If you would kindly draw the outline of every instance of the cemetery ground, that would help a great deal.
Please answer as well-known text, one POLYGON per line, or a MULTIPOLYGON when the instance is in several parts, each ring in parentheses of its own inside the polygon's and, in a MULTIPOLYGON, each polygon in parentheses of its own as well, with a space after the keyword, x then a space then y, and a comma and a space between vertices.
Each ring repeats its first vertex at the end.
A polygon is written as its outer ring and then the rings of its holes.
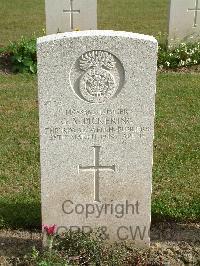
MULTIPOLYGON (((198 115, 199 105, 199 95, 198 86, 200 79, 198 74, 163 73, 158 74, 156 132, 154 150, 153 207, 152 214, 155 231, 158 227, 163 234, 163 238, 167 237, 172 247, 168 248, 166 239, 163 239, 167 256, 169 257, 170 250, 174 248, 175 244, 172 239, 179 231, 181 236, 180 240, 186 240, 185 245, 180 241, 175 252, 180 257, 181 249, 179 245, 183 245, 182 257, 187 249, 186 261, 197 254, 198 246, 188 244, 187 240, 198 242, 199 236, 199 167, 198 146, 199 119, 198 115), (157 222, 166 220, 165 224, 157 222), (181 223, 173 223, 177 220, 181 223)), ((10 75, 2 73, 0 78, 1 88, 1 121, 3 125, 1 136, 3 143, 1 150, 1 225, 4 229, 1 234, 2 240, 2 253, 11 256, 12 250, 14 254, 23 254, 28 246, 29 251, 29 243, 38 245, 39 234, 15 231, 5 231, 6 228, 32 229, 34 231, 40 228, 40 212, 39 153, 37 91, 37 82, 35 76, 22 74, 10 75), (30 237, 34 238, 29 242, 27 241, 30 237), (16 252, 16 242, 19 246, 16 252)), ((153 246, 155 250, 159 252, 159 240, 153 246)))
MULTIPOLYGON (((169 72, 165 73, 158 73, 157 81, 156 114, 154 152, 153 187, 152 217, 153 221, 152 232, 152 255, 145 254, 141 257, 148 257, 158 265, 169 260, 173 265, 183 265, 183 263, 200 263, 200 250, 199 246, 200 236, 199 222, 200 218, 200 169, 199 165, 200 157, 199 146, 200 124, 200 95, 199 91, 200 77, 199 71, 189 69, 184 73, 169 72)), ((0 159, 0 225, 2 229, 0 233, 1 244, 0 249, 0 264, 4 264, 5 257, 16 257, 24 255, 35 245, 39 248, 41 244, 39 231, 41 223, 40 207, 39 138, 37 89, 37 76, 27 74, 16 74, 0 72, 0 136, 1 142, 0 159)), ((100 0, 99 4, 98 17, 100 29, 108 29, 123 30, 156 35, 160 32, 165 33, 167 26, 167 1, 151 0, 138 1, 100 0)), ((34 32, 41 35, 44 24, 44 1, 37 0, 33 1, 10 0, 5 3, 0 2, 0 24, 1 28, 0 45, 2 47, 8 44, 8 40, 18 40, 21 35, 30 36, 34 32)), ((140 255, 134 261, 141 260, 140 255)))

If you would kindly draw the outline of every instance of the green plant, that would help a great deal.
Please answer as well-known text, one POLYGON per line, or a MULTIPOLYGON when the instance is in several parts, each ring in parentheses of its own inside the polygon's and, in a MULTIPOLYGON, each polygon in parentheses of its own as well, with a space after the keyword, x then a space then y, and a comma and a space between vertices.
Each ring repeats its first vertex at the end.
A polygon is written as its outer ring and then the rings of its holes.
POLYGON ((168 48, 167 45, 159 45, 158 58, 158 66, 161 70, 163 68, 166 69, 173 69, 182 67, 186 67, 194 65, 200 64, 200 43, 198 42, 196 43, 182 43, 176 48, 168 48))
MULTIPOLYGON (((10 68, 14 72, 27 72, 35 74, 37 71, 36 41, 35 36, 30 39, 22 37, 18 42, 11 42, 9 46, 5 48, 0 48, 1 67, 10 68)), ((194 43, 182 43, 176 48, 172 48, 168 47, 166 43, 162 41, 165 38, 161 34, 157 36, 159 41, 160 41, 159 45, 158 54, 158 69, 175 69, 183 67, 187 67, 200 64, 200 42, 194 43)))
POLYGON ((29 39, 22 37, 21 38, 18 42, 11 42, 9 46, 5 50, 7 55, 8 54, 9 56, 11 61, 12 69, 13 72, 17 72, 24 73, 22 72, 36 73, 37 69, 37 65, 36 48, 36 38, 34 37, 30 39, 29 39))
MULTIPOLYGON (((144 265, 142 264, 138 264, 140 260, 141 254, 138 253, 138 250, 131 246, 124 243, 117 243, 109 244, 104 241, 100 236, 99 232, 98 230, 92 233, 84 233, 79 231, 75 232, 69 231, 66 232, 61 235, 57 235, 54 239, 52 248, 48 248, 42 251, 39 251, 33 248, 32 253, 24 258, 23 257, 23 262, 26 263, 25 265, 39 266, 52 266, 57 265, 61 266, 84 265, 90 265, 99 266, 104 265, 108 266, 135 265, 144 265)), ((143 259, 143 262, 146 263, 148 259, 143 259)))
POLYGON ((64 256, 55 249, 50 251, 48 250, 46 250, 42 252, 38 251, 34 246, 32 252, 30 255, 25 256, 22 260, 24 264, 23 265, 42 266, 53 266, 57 265, 62 266, 69 266, 69 265, 66 260, 65 256, 64 256))
MULTIPOLYGON (((36 37, 29 39, 23 37, 17 42, 11 42, 9 46, 5 48, 1 48, 0 51, 1 65, 4 64, 11 65, 11 70, 16 73, 17 72, 23 72, 36 73, 37 71, 36 43, 36 37), (10 59, 10 64, 8 62, 10 59)), ((182 43, 176 48, 168 48, 166 44, 161 42, 159 45, 158 54, 158 69, 175 69, 183 67, 187 67, 200 64, 200 42, 194 43, 182 43)), ((162 38, 158 36, 159 39, 162 38)))
POLYGON ((58 236, 55 238, 54 247, 55 248, 62 254, 67 254, 68 260, 72 264, 77 262, 85 264, 90 263, 97 263, 93 265, 100 265, 102 252, 103 248, 103 241, 99 236, 98 232, 92 233, 94 234, 88 233, 78 232, 66 231, 62 236, 58 236))

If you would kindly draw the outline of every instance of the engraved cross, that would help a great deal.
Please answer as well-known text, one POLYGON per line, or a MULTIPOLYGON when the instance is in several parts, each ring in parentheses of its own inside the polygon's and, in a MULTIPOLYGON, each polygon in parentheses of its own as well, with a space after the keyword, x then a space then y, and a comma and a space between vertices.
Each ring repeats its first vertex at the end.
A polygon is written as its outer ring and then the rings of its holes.
POLYGON ((195 7, 193 8, 188 8, 188 11, 194 11, 194 22, 193 27, 197 27, 197 23, 198 11, 200 11, 200 9, 198 5, 199 0, 195 0, 195 7))
POLYGON ((89 171, 93 172, 94 170, 94 201, 99 202, 100 202, 99 189, 99 183, 100 175, 100 171, 114 171, 115 173, 115 165, 109 166, 101 166, 100 163, 100 150, 101 146, 92 146, 94 149, 94 165, 92 166, 88 166, 84 167, 80 165, 79 165, 78 169, 82 171, 89 171))
POLYGON ((68 10, 63 10, 64 13, 66 13, 70 14, 70 26, 72 31, 74 28, 74 21, 73 23, 74 20, 73 15, 76 14, 80 14, 80 10, 74 10, 73 7, 73 0, 70 0, 70 9, 68 10))

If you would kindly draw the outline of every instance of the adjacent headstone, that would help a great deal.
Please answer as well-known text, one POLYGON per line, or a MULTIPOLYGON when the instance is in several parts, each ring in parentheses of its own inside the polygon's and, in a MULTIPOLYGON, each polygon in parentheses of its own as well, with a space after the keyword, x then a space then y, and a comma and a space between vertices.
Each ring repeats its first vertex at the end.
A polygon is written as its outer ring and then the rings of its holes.
POLYGON ((169 29, 168 42, 169 46, 175 46, 181 43, 182 42, 189 42, 200 41, 200 1, 198 0, 171 0, 170 11, 169 25, 169 29))
POLYGON ((63 32, 75 31, 84 30, 93 30, 97 29, 97 0, 45 0, 46 16, 46 35, 53 34, 63 32))
POLYGON ((40 136, 41 168, 42 200, 42 216, 43 224, 57 224, 59 232, 70 229, 88 232, 100 227, 101 237, 111 241, 118 241, 129 240, 139 246, 148 246, 150 242, 149 233, 151 214, 151 187, 153 152, 154 122, 157 60, 157 42, 153 37, 125 32, 103 31, 84 31, 52 35, 38 39, 38 66, 40 117, 40 136))

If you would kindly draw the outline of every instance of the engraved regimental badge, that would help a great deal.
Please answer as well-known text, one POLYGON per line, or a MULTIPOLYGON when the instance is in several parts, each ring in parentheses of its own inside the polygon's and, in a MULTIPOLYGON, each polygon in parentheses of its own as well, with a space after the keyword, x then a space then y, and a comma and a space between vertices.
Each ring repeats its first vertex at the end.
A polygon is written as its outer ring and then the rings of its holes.
POLYGON ((124 71, 123 67, 121 63, 115 56, 108 52, 99 50, 95 50, 84 53, 77 61, 70 74, 71 85, 78 96, 84 100, 91 103, 103 103, 118 94, 123 85, 124 81, 124 71))

